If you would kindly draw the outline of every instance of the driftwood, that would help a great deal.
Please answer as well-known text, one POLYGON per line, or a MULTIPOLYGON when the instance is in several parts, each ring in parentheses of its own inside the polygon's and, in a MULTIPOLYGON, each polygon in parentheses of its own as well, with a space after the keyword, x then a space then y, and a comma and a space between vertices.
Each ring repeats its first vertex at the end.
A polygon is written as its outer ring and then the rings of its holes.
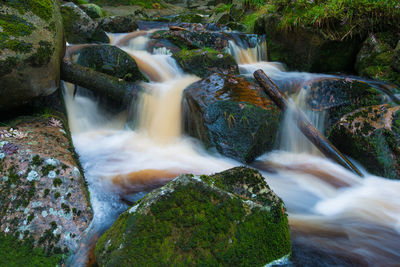
POLYGON ((305 136, 327 157, 333 160, 339 164, 352 171, 360 176, 363 176, 361 172, 337 149, 335 148, 333 144, 312 125, 304 113, 292 104, 288 98, 269 77, 265 74, 263 70, 258 70, 254 72, 254 76, 265 92, 275 103, 281 110, 285 110, 290 107, 294 109, 294 118, 297 123, 298 127, 305 136))
POLYGON ((105 97, 110 100, 120 103, 124 105, 129 105, 132 99, 137 96, 139 90, 137 85, 130 83, 118 78, 93 70, 89 68, 74 64, 68 61, 64 60, 61 64, 61 79, 68 82, 78 85, 94 92, 105 97))

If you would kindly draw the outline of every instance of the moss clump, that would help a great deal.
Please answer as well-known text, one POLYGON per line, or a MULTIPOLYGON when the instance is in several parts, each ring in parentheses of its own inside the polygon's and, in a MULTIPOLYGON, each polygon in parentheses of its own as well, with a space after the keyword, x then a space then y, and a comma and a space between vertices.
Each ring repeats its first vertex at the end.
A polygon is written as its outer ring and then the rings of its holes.
POLYGON ((136 203, 135 211, 123 213, 114 224, 98 241, 95 252, 99 265, 104 266, 140 265, 149 266, 262 266, 291 252, 291 246, 287 218, 278 200, 276 206, 265 208, 261 205, 251 204, 235 194, 231 195, 227 193, 200 181, 195 177, 187 175, 179 178, 136 203))
POLYGON ((130 5, 137 5, 146 8, 150 8, 148 9, 163 7, 164 5, 161 1, 157 0, 94 0, 90 2, 101 6, 111 6, 130 5))
POLYGON ((18 10, 20 14, 25 14, 27 11, 31 11, 32 13, 45 20, 45 21, 49 21, 52 17, 53 11, 53 5, 57 5, 59 3, 53 3, 53 1, 51 0, 28 0, 30 1, 22 0, 1 0, 0 5, 4 4, 14 8, 18 10))
POLYGON ((56 187, 58 187, 63 183, 61 179, 59 178, 55 178, 53 181, 53 185, 56 187))
POLYGON ((33 247, 33 239, 19 240, 18 238, 11 235, 6 235, 0 232, 0 266, 18 267, 22 266, 26 267, 47 266, 56 266, 60 264, 62 260, 62 254, 54 254, 50 256, 46 255, 43 249, 33 247))
POLYGON ((50 42, 44 41, 40 41, 39 44, 39 48, 36 49, 36 53, 30 56, 27 60, 32 66, 37 67, 42 66, 49 63, 55 50, 55 48, 50 42))
POLYGON ((37 166, 39 166, 43 164, 43 159, 40 159, 42 158, 38 155, 36 155, 32 157, 32 162, 31 160, 32 165, 37 166))
POLYGON ((174 58, 177 60, 178 64, 182 67, 184 71, 195 74, 200 77, 206 77, 215 72, 222 72, 226 71, 232 74, 239 74, 238 67, 234 58, 230 55, 226 53, 220 52, 211 49, 203 48, 205 49, 191 50, 183 49, 178 53, 174 54, 174 58))

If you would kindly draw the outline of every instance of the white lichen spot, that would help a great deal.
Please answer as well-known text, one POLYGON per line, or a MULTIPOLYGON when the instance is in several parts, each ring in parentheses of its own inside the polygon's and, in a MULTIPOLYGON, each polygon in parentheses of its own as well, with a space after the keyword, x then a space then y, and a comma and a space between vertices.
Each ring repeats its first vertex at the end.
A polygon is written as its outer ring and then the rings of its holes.
POLYGON ((119 249, 123 249, 123 244, 121 243, 119 247, 119 249))
POLYGON ((3 179, 4 182, 8 181, 9 178, 6 176, 4 176, 3 179))
POLYGON ((10 231, 9 227, 6 227, 4 231, 6 233, 8 233, 10 231))
POLYGON ((4 153, 0 153, 0 160, 5 158, 6 155, 4 153))
POLYGON ((7 141, 1 141, 0 144, 0 148, 1 148, 6 144, 10 142, 7 141))
POLYGON ((136 205, 129 209, 129 213, 132 213, 136 212, 136 211, 139 206, 139 204, 136 205))
POLYGON ((197 180, 195 181, 203 182, 199 176, 192 176, 192 179, 197 180))
POLYGON ((57 176, 55 171, 50 171, 48 175, 48 178, 53 179, 57 177, 55 176, 57 176))
POLYGON ((72 172, 73 177, 75 178, 79 178, 81 175, 81 174, 78 168, 76 167, 75 166, 72 172))
POLYGON ((65 130, 61 129, 59 129, 60 132, 66 135, 67 134, 65 130))
POLYGON ((35 171, 33 170, 29 172, 27 178, 28 181, 38 180, 40 179, 39 176, 39 174, 35 171))
POLYGON ((25 170, 21 170, 17 172, 18 176, 23 176, 25 174, 25 170))
POLYGON ((42 211, 42 215, 45 219, 46 218, 48 214, 47 211, 42 211))
POLYGON ((251 197, 254 198, 256 197, 256 194, 252 194, 251 197))
POLYGON ((28 214, 30 210, 27 206, 24 210, 24 214, 28 214))
POLYGON ((43 205, 41 201, 36 201, 38 202, 33 201, 32 203, 31 201, 31 207, 34 208, 42 207, 43 205))
MULTIPOLYGON (((11 188, 14 189, 16 188, 16 185, 15 184, 11 184, 11 188)), ((15 197, 14 195, 14 199, 11 200, 14 200, 15 198, 15 197)))
POLYGON ((47 159, 46 158, 45 163, 46 165, 57 166, 59 163, 59 161, 55 159, 51 158, 47 159))

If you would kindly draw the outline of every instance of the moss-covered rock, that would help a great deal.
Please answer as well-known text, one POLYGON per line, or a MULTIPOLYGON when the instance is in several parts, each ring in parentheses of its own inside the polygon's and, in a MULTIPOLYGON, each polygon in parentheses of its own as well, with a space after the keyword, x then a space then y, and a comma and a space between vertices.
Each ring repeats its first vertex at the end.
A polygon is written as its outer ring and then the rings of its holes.
POLYGON ((87 15, 93 19, 95 19, 103 17, 103 13, 101 9, 98 5, 94 4, 90 3, 92 4, 83 4, 79 6, 87 15))
POLYGON ((276 135, 279 128, 280 112, 278 108, 266 97, 260 96, 260 88, 255 84, 241 77, 229 75, 213 74, 202 80, 191 85, 184 90, 183 103, 185 132, 199 139, 208 147, 216 147, 221 154, 234 158, 247 163, 253 161, 256 157, 269 150, 272 150, 276 135))
POLYGON ((344 116, 340 120, 331 130, 329 134, 329 138, 334 145, 342 152, 357 160, 370 172, 374 174, 389 178, 395 178, 399 179, 400 175, 400 106, 391 107, 388 105, 380 105, 376 106, 365 107, 352 112, 344 116))
POLYGON ((104 31, 114 33, 119 33, 132 32, 136 30, 137 30, 138 26, 137 21, 141 18, 140 14, 128 14, 130 15, 122 16, 114 16, 103 18, 99 23, 100 26, 104 31))
POLYGON ((283 257, 291 253, 291 246, 288 222, 283 201, 271 191, 261 174, 254 170, 242 167, 238 167, 212 176, 204 176, 183 175, 173 180, 163 187, 154 191, 139 201, 131 208, 122 214, 113 225, 99 240, 96 245, 95 254, 99 266, 258 266, 263 266, 270 262, 283 257))
POLYGON ((371 34, 364 42, 362 47, 357 56, 357 59, 355 67, 359 74, 366 77, 382 80, 395 83, 400 85, 400 72, 396 68, 396 59, 398 60, 397 50, 393 49, 392 44, 392 40, 385 38, 385 35, 375 35, 371 34), (381 39, 376 36, 382 36, 381 39), (387 42, 383 41, 387 39, 387 42))
POLYGON ((277 61, 285 63, 290 69, 313 72, 354 72, 354 64, 356 57, 361 45, 361 41, 356 38, 345 38, 341 40, 332 39, 322 33, 306 27, 300 26, 293 31, 281 28, 280 23, 282 19, 279 15, 273 14, 268 14, 259 17, 255 22, 254 31, 260 34, 266 34, 268 50, 268 59, 272 61, 277 61))
POLYGON ((219 32, 207 31, 203 29, 198 31, 180 30, 172 30, 166 31, 166 30, 155 32, 152 36, 152 38, 157 39, 167 39, 175 45, 181 48, 190 49, 195 49, 207 47, 211 48, 215 50, 221 51, 229 46, 228 42, 229 38, 226 34, 219 32))
POLYGON ((140 71, 134 59, 128 54, 122 50, 115 46, 107 45, 95 45, 85 47, 77 51, 78 55, 76 63, 83 66, 88 67, 100 72, 123 79, 127 81, 142 81, 146 79, 140 71))
POLYGON ((58 113, 47 113, 42 116, 17 119, 7 127, 0 127, 0 266, 56 266, 61 264, 67 256, 76 251, 92 218, 92 212, 83 175, 79 167, 67 128, 60 119, 50 116, 64 116, 58 113))
POLYGON ((90 18, 85 12, 72 2, 61 5, 61 11, 64 28, 67 42, 74 44, 83 43, 109 43, 109 39, 105 32, 99 27, 98 23, 90 18))
POLYGON ((60 74, 60 61, 64 53, 64 47, 62 26, 58 1, 53 0, 37 1, 23 1, 17 0, 11 1, 5 0, 0 2, 0 82, 1 86, 0 95, 0 110, 16 107, 25 104, 35 97, 43 95, 48 95, 54 92, 58 86, 60 74))
POLYGON ((175 16, 170 20, 173 22, 178 22, 195 23, 203 23, 206 21, 205 17, 199 14, 195 13, 186 13, 188 14, 183 14, 175 16))
POLYGON ((227 74, 239 74, 238 67, 235 60, 232 56, 228 54, 223 52, 219 52, 211 49, 199 49, 197 50, 182 50, 178 53, 175 53, 173 56, 185 72, 191 73, 203 78, 204 78, 216 72, 227 74))
POLYGON ((343 116, 357 109, 362 107, 392 102, 389 96, 368 84, 368 83, 352 78, 325 77, 312 80, 303 85, 303 89, 308 92, 306 99, 307 104, 312 110, 319 111, 326 111, 327 113, 328 119, 325 126, 328 128, 339 120, 343 116))

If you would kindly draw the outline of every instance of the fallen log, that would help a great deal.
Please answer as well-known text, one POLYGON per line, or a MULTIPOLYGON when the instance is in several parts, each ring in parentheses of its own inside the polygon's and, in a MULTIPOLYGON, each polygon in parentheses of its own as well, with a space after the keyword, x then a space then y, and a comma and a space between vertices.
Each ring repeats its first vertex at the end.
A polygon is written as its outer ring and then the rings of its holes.
POLYGON ((69 61, 64 60, 61 64, 61 79, 68 82, 78 85, 94 92, 107 98, 111 100, 122 104, 123 105, 128 105, 134 97, 136 97, 139 91, 139 87, 136 84, 127 82, 121 79, 96 71, 89 68, 74 64, 69 61))
POLYGON ((334 146, 326 137, 317 130, 307 118, 305 114, 295 106, 295 105, 278 87, 264 72, 263 70, 258 70, 254 72, 254 76, 263 89, 266 94, 271 98, 280 109, 284 111, 289 108, 292 108, 294 110, 293 115, 299 129, 306 137, 310 141, 327 157, 333 160, 339 164, 352 171, 360 176, 363 176, 361 172, 336 148, 334 146))

